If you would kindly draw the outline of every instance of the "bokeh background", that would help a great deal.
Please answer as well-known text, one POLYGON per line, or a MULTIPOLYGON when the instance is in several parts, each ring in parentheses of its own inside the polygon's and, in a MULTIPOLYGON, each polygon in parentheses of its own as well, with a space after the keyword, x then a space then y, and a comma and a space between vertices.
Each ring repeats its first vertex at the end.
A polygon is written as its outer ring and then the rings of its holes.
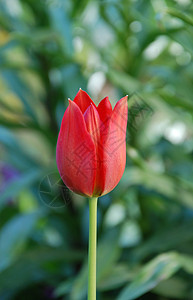
POLYGON ((88 200, 69 192, 59 179, 55 158, 56 142, 62 116, 68 104, 68 97, 73 99, 79 88, 86 90, 96 103, 108 94, 113 105, 125 94, 129 95, 129 116, 127 136, 127 163, 125 172, 118 186, 110 194, 100 198, 98 205, 98 272, 97 276, 98 300, 155 299, 159 300, 180 299, 193 299, 193 60, 193 5, 191 0, 107 0, 103 1, 75 0, 0 0, 0 229, 0 300, 61 299, 86 300, 87 278, 88 207, 88 200))

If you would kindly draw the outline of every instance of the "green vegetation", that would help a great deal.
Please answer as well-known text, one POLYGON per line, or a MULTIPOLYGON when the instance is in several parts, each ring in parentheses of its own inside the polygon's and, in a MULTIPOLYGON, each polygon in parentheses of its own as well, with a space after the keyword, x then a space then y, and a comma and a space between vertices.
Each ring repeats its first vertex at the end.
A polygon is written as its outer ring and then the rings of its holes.
POLYGON ((85 300, 87 288, 88 200, 69 192, 59 179, 55 158, 55 148, 61 119, 68 104, 68 97, 73 99, 80 87, 88 92, 95 102, 108 95, 113 105, 124 95, 129 94, 129 116, 127 138, 127 166, 119 185, 108 195, 98 199, 98 235, 97 300, 127 300, 136 299, 147 300, 193 299, 193 60, 193 5, 191 0, 120 0, 81 1, 73 0, 1 0, 0 5, 0 300, 56 299, 85 300))

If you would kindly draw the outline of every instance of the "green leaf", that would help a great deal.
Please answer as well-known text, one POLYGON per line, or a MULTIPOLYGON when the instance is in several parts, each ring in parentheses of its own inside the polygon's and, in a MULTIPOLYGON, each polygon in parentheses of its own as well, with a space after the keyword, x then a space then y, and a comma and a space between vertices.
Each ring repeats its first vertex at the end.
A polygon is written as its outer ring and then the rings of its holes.
POLYGON ((133 274, 126 265, 122 264, 118 264, 118 265, 111 267, 113 268, 109 270, 109 273, 102 277, 102 279, 98 281, 97 288, 101 291, 106 291, 115 289, 121 286, 127 282, 132 279, 133 274))
POLYGON ((186 255, 182 255, 180 258, 181 263, 185 271, 191 274, 193 274, 193 257, 191 256, 186 255))
POLYGON ((72 280, 68 280, 64 282, 63 282, 60 284, 59 285, 55 290, 54 293, 55 297, 59 297, 64 295, 70 293, 71 290, 73 285, 73 281, 72 280))
POLYGON ((10 265, 10 264, 13 260, 17 254, 23 244, 27 239, 32 231, 35 225, 41 216, 42 214, 41 210, 40 212, 36 212, 28 214, 18 215, 13 218, 1 229, 0 236, 0 271, 1 271, 10 265))
POLYGON ((158 91, 158 92, 162 97, 166 103, 167 103, 173 106, 177 106, 178 108, 178 106, 184 109, 184 110, 188 110, 193 111, 193 105, 192 101, 189 100, 184 98, 183 99, 175 95, 176 96, 173 96, 166 92, 162 91, 158 91))
POLYGON ((32 100, 30 96, 31 94, 27 87, 17 74, 12 71, 4 70, 2 70, 1 73, 2 76, 8 86, 12 92, 14 92, 22 102, 24 106, 26 112, 33 120, 37 122, 37 118, 32 107, 31 102, 32 100))
POLYGON ((130 95, 130 94, 141 91, 142 85, 138 80, 126 73, 115 70, 109 70, 107 74, 107 76, 109 79, 111 81, 117 86, 121 88, 127 93, 130 95))
POLYGON ((7 128, 4 126, 0 126, 0 143, 4 146, 7 151, 8 159, 9 163, 15 166, 18 170, 22 169, 22 170, 27 168, 30 169, 35 169, 35 165, 38 169, 39 166, 37 162, 28 155, 25 151, 25 150, 20 144, 18 140, 14 134, 7 128))
POLYGON ((136 185, 136 184, 144 186, 150 190, 157 192, 172 199, 180 204, 185 205, 191 209, 193 209, 193 203, 192 199, 193 185, 191 184, 186 185, 186 183, 180 178, 172 176, 165 174, 157 173, 146 167, 142 169, 135 167, 131 167, 125 171, 124 176, 120 183, 123 189, 131 185, 136 185))
POLYGON ((124 288, 121 292, 117 299, 118 300, 130 300, 135 299, 140 296, 154 288, 154 287, 158 285, 158 283, 169 278, 180 269, 181 263, 180 265, 178 254, 177 254, 173 252, 169 253, 162 254, 157 257, 149 263, 142 268, 129 285, 124 288))
POLYGON ((157 294, 168 298, 177 299, 191 299, 190 296, 191 296, 189 292, 188 294, 189 286, 191 283, 184 279, 176 276, 172 278, 170 278, 161 282, 153 290, 153 292, 157 294))
POLYGON ((193 257, 179 254, 174 252, 170 252, 161 254, 141 268, 139 272, 134 277, 130 284, 125 287, 121 292, 117 299, 118 300, 130 300, 135 299, 151 290, 156 287, 159 283, 168 279, 174 274, 181 268, 182 268, 189 273, 193 275, 193 257))
MULTIPOLYGON (((185 29, 175 33, 170 33, 169 36, 175 41, 180 44, 181 44, 181 46, 191 53, 192 56, 193 52, 193 45, 190 38, 191 34, 191 31, 187 28, 185 28, 185 29)), ((179 86, 175 84, 176 88, 180 87, 181 88, 183 89, 183 85, 179 84, 181 85, 179 86)), ((188 84, 187 80, 186 81, 188 84)))
POLYGON ((180 19, 181 20, 187 24, 193 26, 193 21, 191 16, 189 16, 181 11, 174 9, 176 8, 168 7, 166 10, 166 12, 172 16, 173 16, 180 19))
POLYGON ((184 244, 190 241, 192 241, 193 237, 193 233, 190 229, 193 225, 193 221, 189 221, 189 222, 182 224, 176 225, 171 227, 167 226, 168 227, 164 228, 159 232, 158 232, 145 242, 133 252, 135 259, 140 260, 145 258, 155 253, 163 251, 167 251, 179 247, 182 243, 184 244))
MULTIPOLYGON (((153 254, 174 249, 181 246, 182 243, 185 244, 192 241, 193 237, 193 232, 188 228, 192 228, 193 224, 193 221, 188 221, 188 222, 180 224, 174 225, 168 225, 154 235, 153 235, 141 245, 134 250, 133 253, 133 257, 135 261, 139 261, 144 259, 153 254)), ((187 264, 190 268, 191 268, 191 264, 187 264)))
POLYGON ((65 52, 69 57, 72 56, 73 52, 73 42, 72 44, 73 39, 72 35, 70 19, 69 19, 65 9, 62 7, 52 6, 50 10, 49 9, 53 27, 61 35, 63 48, 65 52))
MULTIPOLYGON (((24 253, 9 267, 0 273, 0 283, 1 281, 0 289, 0 293, 11 292, 15 292, 20 290, 28 286, 36 283, 51 277, 55 277, 59 275, 58 274, 50 272, 50 274, 46 268, 46 264, 52 262, 60 262, 61 267, 64 263, 80 262, 83 258, 84 253, 71 249, 67 249, 62 247, 58 248, 44 247, 39 246, 33 250, 29 250, 24 253)), ((56 273, 58 270, 56 268, 56 273)))

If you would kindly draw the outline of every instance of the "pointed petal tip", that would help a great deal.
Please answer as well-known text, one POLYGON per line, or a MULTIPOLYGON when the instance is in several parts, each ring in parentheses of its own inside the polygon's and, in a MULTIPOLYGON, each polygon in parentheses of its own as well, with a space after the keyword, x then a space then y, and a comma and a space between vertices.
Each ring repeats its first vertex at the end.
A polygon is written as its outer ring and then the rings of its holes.
POLYGON ((74 111, 76 109, 80 110, 81 114, 82 114, 82 113, 78 105, 73 101, 69 98, 68 97, 69 105, 70 106, 68 106, 70 110, 70 111, 74 111))
POLYGON ((97 110, 101 119, 102 122, 106 122, 108 120, 112 113, 112 106, 110 100, 109 102, 109 98, 108 96, 104 98, 100 101, 100 102, 97 108, 97 110))
POLYGON ((98 114, 97 108, 92 102, 87 108, 83 115, 85 116, 89 113, 93 113, 96 114, 97 113, 98 114))
POLYGON ((72 106, 74 103, 70 98, 68 98, 69 106, 72 106))
POLYGON ((105 100, 103 101, 109 100, 109 97, 107 96, 105 97, 100 101, 105 100))
POLYGON ((80 87, 74 99, 75 101, 76 98, 81 96, 82 92, 84 92, 80 87))
POLYGON ((127 95, 123 97, 116 103, 115 107, 119 105, 129 105, 127 104, 128 100, 128 95, 127 95))
POLYGON ((75 103, 78 105, 82 112, 83 113, 85 112, 88 107, 92 103, 96 108, 96 105, 95 104, 87 93, 87 92, 83 90, 80 88, 73 101, 75 103))
POLYGON ((85 91, 81 88, 79 88, 77 95, 82 94, 87 94, 88 95, 86 91, 85 91))

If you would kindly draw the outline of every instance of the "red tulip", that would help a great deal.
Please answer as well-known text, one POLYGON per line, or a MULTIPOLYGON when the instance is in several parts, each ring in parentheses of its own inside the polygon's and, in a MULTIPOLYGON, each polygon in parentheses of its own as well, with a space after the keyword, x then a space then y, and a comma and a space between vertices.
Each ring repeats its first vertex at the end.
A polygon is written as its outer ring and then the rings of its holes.
POLYGON ((73 101, 69 100, 69 105, 64 114, 57 142, 56 157, 58 169, 62 179, 68 188, 76 193, 93 197, 97 197, 108 193, 117 185, 121 178, 125 168, 126 158, 126 130, 128 109, 127 102, 127 95, 118 101, 113 110, 108 97, 103 98, 97 107, 86 92, 80 89, 73 101))

